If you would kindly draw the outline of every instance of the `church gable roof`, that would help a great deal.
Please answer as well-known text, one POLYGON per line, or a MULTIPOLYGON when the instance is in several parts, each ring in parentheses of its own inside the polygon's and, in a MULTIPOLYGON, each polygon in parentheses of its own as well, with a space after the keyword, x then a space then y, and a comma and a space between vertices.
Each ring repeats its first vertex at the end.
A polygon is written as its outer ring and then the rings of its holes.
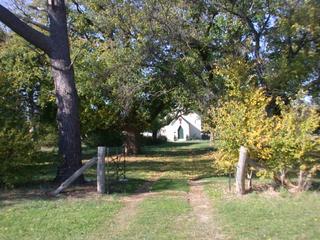
POLYGON ((184 118, 182 114, 181 114, 177 116, 177 118, 173 120, 170 124, 170 125, 174 125, 179 119, 179 118, 183 119, 186 123, 190 125, 191 123, 187 120, 184 118))

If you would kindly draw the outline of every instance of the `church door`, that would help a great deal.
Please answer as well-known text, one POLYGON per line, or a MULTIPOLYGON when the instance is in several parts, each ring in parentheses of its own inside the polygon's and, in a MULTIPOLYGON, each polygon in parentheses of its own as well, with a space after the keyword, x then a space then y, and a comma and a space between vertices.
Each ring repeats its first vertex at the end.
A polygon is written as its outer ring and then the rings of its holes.
POLYGON ((184 139, 184 135, 183 128, 180 126, 179 125, 178 132, 178 139, 184 139))

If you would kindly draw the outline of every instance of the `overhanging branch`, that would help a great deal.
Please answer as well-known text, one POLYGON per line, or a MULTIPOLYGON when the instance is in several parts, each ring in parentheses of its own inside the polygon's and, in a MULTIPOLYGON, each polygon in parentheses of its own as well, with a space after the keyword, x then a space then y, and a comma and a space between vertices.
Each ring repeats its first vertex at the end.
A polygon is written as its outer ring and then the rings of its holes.
POLYGON ((50 54, 51 45, 50 42, 50 38, 42 33, 29 26, 29 25, 22 21, 15 15, 6 8, 4 7, 0 4, 0 21, 2 22, 16 33, 22 37, 30 43, 44 51, 45 53, 50 54))

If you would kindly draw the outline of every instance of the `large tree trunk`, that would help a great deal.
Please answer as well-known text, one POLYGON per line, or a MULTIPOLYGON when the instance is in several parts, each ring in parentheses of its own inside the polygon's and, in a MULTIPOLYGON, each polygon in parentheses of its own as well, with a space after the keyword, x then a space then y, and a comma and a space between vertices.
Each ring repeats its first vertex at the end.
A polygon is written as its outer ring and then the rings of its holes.
MULTIPOLYGON (((82 166, 81 161, 81 152, 80 129, 78 102, 78 98, 75 84, 73 67, 71 63, 69 43, 67 31, 66 12, 65 5, 56 0, 56 5, 52 6, 48 5, 48 12, 50 20, 50 30, 53 47, 50 55, 53 79, 54 81, 57 106, 57 120, 59 132, 59 152, 62 161, 58 168, 56 179, 58 182, 62 182, 73 174, 78 169, 82 166)), ((83 182, 84 180, 82 175, 77 182, 83 182)))
POLYGON ((137 154, 140 152, 140 148, 139 137, 140 137, 139 132, 132 128, 126 128, 124 132, 124 144, 126 145, 127 149, 127 153, 130 154, 137 154))
MULTIPOLYGON (((56 180, 60 182, 71 176, 76 170, 82 166, 81 161, 81 151, 80 128, 78 105, 78 98, 75 85, 73 68, 70 59, 70 51, 67 30, 66 9, 64 0, 48 0, 47 4, 48 8, 47 10, 50 21, 49 36, 46 35, 31 27, 16 16, 0 4, 0 21, 2 22, 30 43, 44 51, 50 57, 53 77, 55 87, 56 99, 58 108, 57 113, 57 118, 59 133, 59 151, 62 161, 58 169, 56 180)), ((81 176, 77 182, 83 182, 83 176, 81 176)), ((41 27, 41 24, 36 25, 41 27)))

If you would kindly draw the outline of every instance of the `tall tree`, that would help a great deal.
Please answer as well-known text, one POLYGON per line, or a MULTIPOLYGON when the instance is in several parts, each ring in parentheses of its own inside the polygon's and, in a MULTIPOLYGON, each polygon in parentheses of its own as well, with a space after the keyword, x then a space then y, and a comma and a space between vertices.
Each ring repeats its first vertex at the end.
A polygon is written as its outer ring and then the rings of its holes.
MULTIPOLYGON (((78 106, 78 98, 75 84, 73 67, 70 58, 70 50, 67 29, 66 6, 64 0, 48 0, 46 10, 49 21, 49 28, 40 24, 32 24, 39 27, 43 30, 48 30, 49 36, 32 27, 18 17, 2 5, 0 5, 0 21, 10 28, 19 35, 32 44, 46 53, 50 57, 52 75, 54 80, 57 108, 57 120, 59 132, 59 151, 62 161, 58 168, 56 179, 58 181, 62 181, 68 177, 81 166, 81 152, 80 129, 78 106)), ((82 176, 78 181, 84 181, 82 176)))

